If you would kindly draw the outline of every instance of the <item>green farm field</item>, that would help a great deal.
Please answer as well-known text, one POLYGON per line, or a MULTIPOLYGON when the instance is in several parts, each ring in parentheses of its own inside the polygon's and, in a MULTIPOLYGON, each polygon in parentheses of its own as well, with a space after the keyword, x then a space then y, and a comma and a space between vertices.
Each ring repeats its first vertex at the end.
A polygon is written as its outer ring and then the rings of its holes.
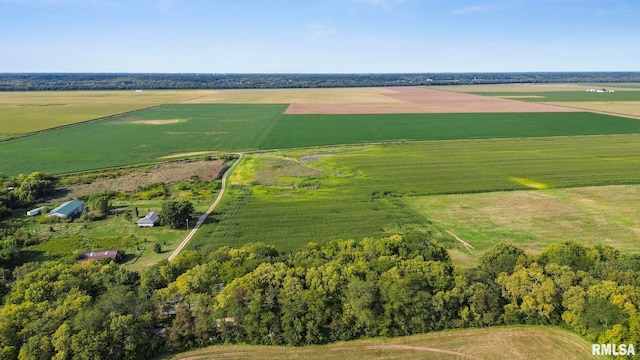
MULTIPOLYGON (((273 154, 246 156, 230 180, 236 185, 225 202, 208 221, 190 244, 191 249, 225 245, 232 246, 259 241, 275 245, 284 251, 296 251, 311 241, 323 243, 332 239, 358 239, 399 233, 408 236, 431 235, 454 246, 459 245, 442 231, 447 229, 428 213, 414 211, 413 199, 428 195, 489 192, 535 189, 556 189, 585 186, 640 183, 637 170, 640 165, 640 135, 614 135, 608 136, 557 137, 553 138, 438 141, 339 148, 331 155, 331 148, 314 150, 329 156, 319 157, 309 162, 299 162, 302 156, 313 152, 292 151, 273 154)), ((490 243, 478 248, 485 250, 490 243)))
MULTIPOLYGON (((535 102, 597 102, 640 101, 640 91, 627 91, 605 92, 601 93, 595 92, 587 92, 583 90, 581 91, 566 91, 528 92, 468 92, 471 94, 486 96, 508 98, 513 98, 520 101, 535 102)), ((601 86, 596 88, 603 88, 601 86)))
POLYGON ((290 347, 243 345, 228 345, 214 346, 194 351, 161 357, 165 360, 226 359, 353 359, 470 359, 564 359, 569 360, 592 359, 591 344, 582 338, 568 331, 553 327, 513 326, 511 327, 492 327, 481 329, 452 330, 390 339, 380 338, 343 342, 321 346, 290 347))
POLYGON ((160 161, 163 156, 204 151, 231 152, 280 149, 387 141, 535 137, 640 133, 640 122, 630 119, 591 113, 446 114, 342 115, 283 115, 287 105, 182 105, 163 106, 102 120, 45 132, 22 138, 0 142, 0 171, 8 175, 41 171, 58 174, 160 161))
POLYGON ((184 101, 210 93, 203 91, 145 91, 140 93, 132 91, 46 91, 42 92, 0 92, 0 140, 57 127, 114 115, 158 105, 184 101))

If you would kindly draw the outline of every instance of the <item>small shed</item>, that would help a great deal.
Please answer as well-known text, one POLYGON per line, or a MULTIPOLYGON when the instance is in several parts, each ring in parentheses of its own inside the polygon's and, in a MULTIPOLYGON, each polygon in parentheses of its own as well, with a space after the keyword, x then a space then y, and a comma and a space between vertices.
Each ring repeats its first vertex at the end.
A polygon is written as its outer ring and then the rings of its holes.
POLYGON ((72 218, 82 213, 85 203, 79 200, 73 200, 66 202, 52 210, 46 216, 53 216, 61 218, 72 218))
POLYGON ((109 258, 117 262, 119 259, 119 255, 118 250, 105 250, 107 251, 84 252, 78 262, 83 263, 92 260, 98 261, 105 258, 109 258))
POLYGON ((144 217, 138 220, 137 223, 139 228, 148 227, 154 227, 158 219, 158 214, 159 213, 151 211, 153 212, 150 212, 144 217))
POLYGON ((42 211, 43 207, 38 207, 40 208, 33 209, 26 212, 26 215, 29 216, 34 216, 39 215, 42 211))

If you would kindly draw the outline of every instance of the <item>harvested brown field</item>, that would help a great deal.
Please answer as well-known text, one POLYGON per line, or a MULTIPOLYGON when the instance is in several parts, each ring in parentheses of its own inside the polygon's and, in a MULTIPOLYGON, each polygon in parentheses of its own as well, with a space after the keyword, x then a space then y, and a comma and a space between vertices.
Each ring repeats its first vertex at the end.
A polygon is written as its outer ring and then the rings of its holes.
POLYGON ((362 103, 292 103, 287 110, 286 114, 382 114, 405 113, 512 113, 535 112, 575 112, 575 109, 545 104, 522 102, 514 100, 496 98, 438 90, 420 87, 392 87, 381 89, 380 95, 388 99, 388 102, 362 103))
POLYGON ((188 180, 193 176, 197 176, 203 180, 212 180, 219 177, 225 167, 223 160, 215 160, 209 161, 200 160, 196 161, 177 161, 159 164, 135 173, 113 178, 102 178, 95 180, 89 184, 79 184, 67 186, 69 193, 64 196, 74 198, 79 196, 108 191, 130 192, 134 191, 139 187, 161 182, 169 184, 175 182, 188 180))

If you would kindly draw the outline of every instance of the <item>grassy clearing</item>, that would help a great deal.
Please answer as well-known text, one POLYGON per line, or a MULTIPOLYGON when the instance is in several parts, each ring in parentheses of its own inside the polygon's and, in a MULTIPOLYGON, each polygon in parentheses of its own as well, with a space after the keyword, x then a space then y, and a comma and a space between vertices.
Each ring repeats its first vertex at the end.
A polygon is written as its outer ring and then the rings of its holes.
MULTIPOLYGON (((447 141, 381 145, 335 149, 333 156, 321 157, 304 164, 295 161, 313 151, 283 152, 276 154, 246 156, 230 180, 236 185, 190 244, 191 248, 215 248, 222 245, 236 246, 259 241, 275 245, 284 251, 297 250, 310 241, 322 243, 335 238, 350 238, 379 237, 398 233, 413 236, 430 233, 463 250, 451 237, 433 227, 428 217, 417 213, 405 204, 411 197, 438 194, 471 193, 544 188, 552 189, 593 185, 640 183, 637 172, 640 163, 638 135, 524 139, 502 139, 463 141, 447 141)), ((318 149, 318 153, 328 153, 333 149, 318 149)))
POLYGON ((177 102, 206 94, 203 90, 196 91, 146 91, 139 93, 132 91, 90 91, 4 92, 0 93, 0 138, 1 139, 89 120, 104 117, 157 105, 177 102))
POLYGON ((623 252, 640 252, 640 215, 637 210, 637 205, 640 201, 640 185, 624 185, 529 191, 498 192, 478 194, 459 194, 404 198, 405 202, 440 228, 449 230, 468 242, 475 248, 471 254, 459 254, 460 258, 474 263, 483 251, 500 241, 512 242, 533 253, 537 253, 553 242, 572 240, 592 245, 599 244, 609 245, 623 252))
POLYGON ((215 346, 161 358, 175 360, 216 359, 220 358, 231 359, 377 359, 531 359, 591 359, 591 343, 568 331, 551 327, 514 326, 444 331, 412 336, 388 339, 381 338, 344 342, 322 346, 295 347, 236 345, 215 346))
POLYGON ((137 206, 141 216, 150 211, 159 211, 161 207, 161 201, 140 201, 125 204, 116 203, 114 213, 105 219, 96 221, 77 221, 48 224, 40 224, 29 218, 23 227, 32 234, 36 234, 43 242, 25 249, 34 261, 61 258, 87 251, 95 251, 113 249, 124 251, 126 255, 125 266, 133 270, 141 270, 150 265, 168 257, 170 253, 179 243, 182 237, 186 236, 186 230, 173 230, 167 227, 158 227, 150 229, 139 229, 134 220, 127 220, 124 215, 124 210, 132 210, 137 206), (153 245, 156 241, 161 244, 163 250, 160 254, 153 252, 153 245))

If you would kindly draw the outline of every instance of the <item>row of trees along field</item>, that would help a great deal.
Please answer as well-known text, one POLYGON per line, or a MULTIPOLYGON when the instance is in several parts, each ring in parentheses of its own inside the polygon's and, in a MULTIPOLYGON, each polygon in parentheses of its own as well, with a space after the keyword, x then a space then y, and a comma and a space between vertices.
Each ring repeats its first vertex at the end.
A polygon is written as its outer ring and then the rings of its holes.
POLYGON ((279 344, 305 345, 375 336, 396 336, 455 328, 516 324, 542 324, 564 326, 597 343, 640 343, 640 256, 622 254, 607 246, 585 246, 572 242, 557 243, 548 247, 538 256, 528 255, 512 244, 499 243, 483 255, 477 267, 469 269, 454 268, 444 247, 425 239, 406 240, 398 235, 382 239, 346 240, 333 241, 324 246, 311 243, 302 251, 292 254, 281 254, 271 246, 255 244, 236 249, 224 247, 212 253, 183 252, 172 262, 163 262, 138 274, 110 262, 90 262, 83 264, 51 262, 25 264, 14 270, 15 280, 8 289, 0 309, 0 359, 136 359, 149 358, 159 353, 223 343, 279 344))
POLYGON ((122 90, 145 89, 234 89, 354 87, 390 86, 445 85, 480 84, 533 83, 618 82, 640 82, 640 72, 535 72, 533 73, 431 73, 409 74, 151 74, 83 73, 79 74, 69 73, 8 73, 0 74, 0 91, 72 90, 122 90))

